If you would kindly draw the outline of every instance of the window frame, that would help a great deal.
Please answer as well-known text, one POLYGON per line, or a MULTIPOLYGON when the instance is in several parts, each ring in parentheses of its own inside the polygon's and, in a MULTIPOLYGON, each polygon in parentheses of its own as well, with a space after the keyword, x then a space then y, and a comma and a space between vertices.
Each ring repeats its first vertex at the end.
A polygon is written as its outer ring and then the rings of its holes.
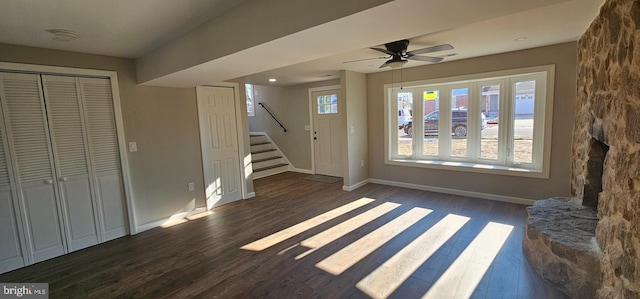
POLYGON ((385 164, 391 165, 483 173, 540 178, 549 178, 550 166, 555 64, 538 66, 433 79, 408 82, 403 83, 404 87, 400 90, 392 84, 383 85, 385 100, 384 104, 385 140, 385 164), (412 155, 398 155, 398 132, 394 118, 397 119, 397 93, 412 91, 413 95, 413 132, 422 132, 424 128, 423 120, 424 114, 424 104, 420 105, 423 101, 423 91, 439 89, 439 113, 438 156, 422 156, 423 138, 416 137, 415 133, 412 139, 412 155), (513 130, 515 122, 515 83, 525 81, 534 77, 536 81, 535 91, 533 139, 532 144, 532 163, 513 163, 513 130), (500 124, 498 134, 498 160, 480 158, 481 121, 479 112, 476 116, 475 111, 481 111, 480 100, 482 86, 493 85, 500 84, 499 97, 499 114, 500 124), (467 156, 463 158, 450 156, 451 134, 446 134, 451 128, 451 93, 453 89, 463 88, 470 86, 468 90, 467 124, 467 156), (441 125, 443 121, 448 125, 441 125))

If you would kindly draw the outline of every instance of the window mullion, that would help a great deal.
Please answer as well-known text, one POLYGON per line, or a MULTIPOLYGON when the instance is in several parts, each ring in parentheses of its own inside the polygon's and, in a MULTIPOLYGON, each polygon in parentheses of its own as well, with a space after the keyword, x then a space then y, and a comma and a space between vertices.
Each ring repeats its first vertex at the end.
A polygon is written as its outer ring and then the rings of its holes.
POLYGON ((439 90, 440 97, 439 106, 438 135, 439 155, 440 159, 445 160, 450 159, 451 153, 451 106, 451 92, 452 88, 443 86, 434 89, 439 90))
POLYGON ((508 139, 509 134, 510 130, 510 111, 511 107, 510 100, 512 97, 512 90, 510 84, 510 80, 501 80, 500 95, 500 100, 499 115, 498 120, 500 124, 499 128, 498 137, 498 150, 499 148, 498 156, 498 160, 500 164, 506 165, 510 158, 510 143, 508 139))

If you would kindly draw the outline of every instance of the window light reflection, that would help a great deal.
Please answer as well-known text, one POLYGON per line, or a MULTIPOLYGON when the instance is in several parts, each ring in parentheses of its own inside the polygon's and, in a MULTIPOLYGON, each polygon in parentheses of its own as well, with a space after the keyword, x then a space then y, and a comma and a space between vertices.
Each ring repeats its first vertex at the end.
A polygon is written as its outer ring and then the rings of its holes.
POLYGON ((356 287, 373 298, 386 298, 390 295, 446 242, 468 222, 469 218, 453 214, 449 214, 418 237, 375 270, 357 283, 356 287))
POLYGON ((432 212, 432 210, 421 208, 414 208, 398 217, 372 232, 354 242, 316 264, 317 267, 333 275, 339 275, 393 238, 432 212))
POLYGON ((493 222, 489 222, 459 256, 440 277, 422 298, 470 298, 477 286, 495 258, 513 229, 513 226, 493 222))
POLYGON ((385 203, 341 223, 316 235, 301 242, 300 245, 310 248, 311 249, 297 256, 296 259, 300 259, 347 234, 387 213, 400 206, 400 204, 388 202, 385 203))
POLYGON ((362 198, 309 219, 290 227, 253 242, 242 246, 240 249, 256 251, 261 251, 317 226, 356 209, 374 201, 374 199, 362 197, 362 198))

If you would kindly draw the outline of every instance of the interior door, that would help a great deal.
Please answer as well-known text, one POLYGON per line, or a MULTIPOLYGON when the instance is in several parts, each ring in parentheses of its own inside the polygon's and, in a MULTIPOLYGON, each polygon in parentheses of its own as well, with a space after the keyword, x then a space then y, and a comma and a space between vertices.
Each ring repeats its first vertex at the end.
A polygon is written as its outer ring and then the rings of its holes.
POLYGON ((312 103, 314 131, 314 153, 315 173, 320 174, 341 177, 343 176, 342 165, 342 118, 343 112, 340 108, 338 94, 339 96, 339 89, 312 92, 312 103))
POLYGON ((104 242, 126 235, 128 230, 126 215, 125 197, 116 126, 111 85, 109 79, 91 78, 78 78, 83 99, 84 117, 90 152, 90 164, 93 174, 93 184, 95 188, 95 203, 98 214, 98 226, 103 243, 104 242))
POLYGON ((233 88, 198 86, 197 91, 202 152, 203 157, 206 201, 208 209, 238 200, 242 198, 241 189, 241 177, 238 147, 234 92, 233 88))
POLYGON ((56 197, 58 191, 54 173, 53 160, 43 98, 41 90, 40 77, 34 74, 28 74, 0 73, 2 77, 2 88, 0 94, 10 148, 11 156, 14 162, 16 173, 17 194, 24 212, 25 232, 28 236, 27 245, 31 254, 31 262, 39 262, 65 253, 65 242, 59 216, 61 208, 56 197))
MULTIPOLYGON (((22 267, 26 264, 23 254, 23 247, 21 243, 19 213, 12 188, 9 169, 10 161, 7 156, 8 151, 4 126, 4 119, 2 113, 2 109, 0 109, 0 241, 0 272, 1 273, 7 272, 22 267)), ((0 79, 0 91, 2 88, 2 84, 0 79)))
POLYGON ((94 194, 88 161, 89 153, 83 119, 80 90, 78 85, 77 78, 60 76, 42 75, 42 82, 44 91, 47 115, 55 163, 63 214, 66 228, 65 232, 69 251, 79 250, 99 243, 96 215, 94 204, 94 194))

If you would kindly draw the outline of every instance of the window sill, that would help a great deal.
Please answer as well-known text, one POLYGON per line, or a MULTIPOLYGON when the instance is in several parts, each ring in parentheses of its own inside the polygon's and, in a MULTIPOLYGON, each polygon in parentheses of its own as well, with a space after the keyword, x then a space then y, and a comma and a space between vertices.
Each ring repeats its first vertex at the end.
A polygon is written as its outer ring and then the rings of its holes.
POLYGON ((541 178, 548 179, 549 177, 548 171, 544 171, 524 168, 511 167, 496 165, 484 164, 465 162, 446 161, 426 160, 396 159, 387 159, 385 164, 409 167, 413 167, 434 169, 454 171, 479 173, 500 175, 535 178, 541 178))

